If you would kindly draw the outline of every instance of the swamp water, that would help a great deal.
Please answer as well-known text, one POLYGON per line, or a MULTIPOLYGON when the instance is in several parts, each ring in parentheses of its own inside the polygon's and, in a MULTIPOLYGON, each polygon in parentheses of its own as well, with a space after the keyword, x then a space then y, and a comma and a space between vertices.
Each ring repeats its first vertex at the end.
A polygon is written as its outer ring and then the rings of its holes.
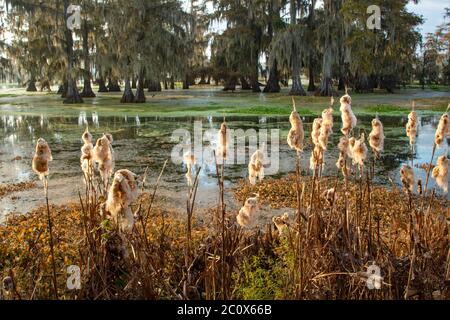
MULTIPOLYGON (((41 136, 48 141, 52 150, 53 160, 50 165, 49 199, 52 204, 65 204, 78 198, 78 189, 83 193, 84 185, 79 162, 81 143, 81 136, 87 124, 95 140, 105 132, 112 133, 114 140, 113 145, 116 159, 115 170, 125 168, 141 175, 148 166, 147 188, 152 189, 165 160, 169 159, 157 195, 171 207, 185 208, 187 191, 185 174, 186 166, 172 163, 170 158, 173 147, 178 143, 171 140, 174 130, 184 128, 192 132, 194 121, 201 121, 204 130, 211 129, 218 130, 222 117, 165 117, 130 115, 129 110, 126 114, 111 116, 87 109, 83 111, 56 114, 10 113, 4 109, 0 114, 0 184, 15 184, 20 182, 37 181, 35 188, 9 193, 0 199, 0 222, 6 214, 13 212, 26 212, 44 203, 42 187, 37 177, 31 170, 31 161, 37 139, 41 136)), ((399 186, 399 169, 402 164, 409 163, 410 151, 409 143, 405 134, 406 116, 380 116, 384 125, 385 141, 385 151, 376 166, 375 183, 389 185, 389 177, 399 186)), ((295 152, 290 150, 286 142, 286 137, 290 127, 287 115, 283 117, 264 117, 258 116, 226 117, 229 128, 247 130, 267 130, 269 134, 267 149, 270 157, 270 129, 279 129, 279 171, 271 177, 279 177, 295 170, 295 152)), ((434 116, 420 116, 414 156, 414 164, 430 162, 435 130, 440 114, 434 116)), ((205 208, 217 204, 218 196, 216 170, 215 166, 207 166, 201 171, 196 206, 205 208)), ((338 156, 337 144, 341 136, 339 117, 335 117, 334 132, 329 142, 329 147, 325 157, 326 165, 323 175, 336 175, 335 163, 338 156)), ((236 164, 225 166, 226 186, 228 190, 239 180, 247 177, 247 164, 236 164)), ((302 175, 310 175, 309 160, 311 150, 310 135, 311 125, 314 117, 303 117, 306 145, 302 160, 302 175)), ((367 134, 371 131, 370 122, 373 118, 359 116, 356 133, 364 129, 367 134)), ((448 140, 435 153, 434 164, 438 156, 448 153, 448 140)), ((425 171, 415 167, 416 178, 425 180, 425 171)), ((234 208, 239 206, 232 198, 231 192, 227 192, 228 200, 234 208)), ((430 177, 429 188, 434 187, 434 181, 430 177)), ((248 149, 245 161, 248 163, 248 149)))

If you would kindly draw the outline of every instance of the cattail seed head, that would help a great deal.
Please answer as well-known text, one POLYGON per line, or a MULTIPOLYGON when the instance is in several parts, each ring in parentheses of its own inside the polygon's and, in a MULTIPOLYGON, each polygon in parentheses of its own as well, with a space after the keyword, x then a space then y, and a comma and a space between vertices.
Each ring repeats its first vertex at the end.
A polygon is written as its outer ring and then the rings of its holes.
POLYGON ((322 119, 320 118, 316 118, 313 122, 311 134, 312 141, 315 146, 319 146, 320 144, 319 139, 320 135, 320 131, 322 124, 322 119))
POLYGON ((314 171, 316 168, 321 169, 323 169, 323 164, 324 166, 323 159, 323 152, 322 148, 318 145, 316 146, 315 146, 311 154, 310 159, 310 169, 314 171))
POLYGON ((228 143, 228 130, 226 122, 224 121, 221 125, 220 129, 218 132, 218 156, 223 159, 227 159, 228 143))
POLYGON ((409 192, 413 192, 414 188, 414 173, 413 169, 409 166, 407 165, 403 165, 400 170, 401 181, 405 191, 409 192))
POLYGON ((368 149, 365 143, 365 137, 364 133, 362 133, 360 139, 356 140, 355 141, 352 147, 352 154, 353 164, 362 167, 364 166, 364 161, 366 160, 367 154, 368 149))
POLYGON ((450 126, 448 113, 446 111, 441 117, 436 130, 435 137, 435 142, 436 146, 440 146, 443 141, 446 137, 450 137, 450 126))
POLYGON ((385 136, 384 135, 383 126, 380 120, 378 119, 373 119, 372 122, 372 130, 370 134, 369 135, 369 144, 376 156, 378 158, 381 152, 383 151, 384 147, 384 140, 385 136))
POLYGON ((417 114, 415 111, 411 111, 408 116, 408 121, 406 125, 406 132, 408 139, 409 137, 410 145, 412 145, 414 144, 417 133, 417 114))
POLYGON ((130 232, 134 225, 134 218, 130 206, 137 197, 139 192, 137 175, 127 169, 117 170, 116 172, 108 193, 106 204, 106 209, 111 215, 113 219, 118 225, 122 231, 130 232))
POLYGON ((435 167, 433 168, 432 173, 432 177, 436 180, 436 184, 446 193, 448 192, 448 170, 449 160, 445 155, 441 155, 438 159, 435 167))
POLYGON ((304 132, 303 127, 303 123, 299 115, 296 110, 295 106, 295 102, 293 99, 293 110, 290 115, 289 119, 291 126, 291 128, 288 134, 287 141, 287 142, 291 149, 295 149, 297 152, 301 152, 303 149, 304 132))
POLYGON ((114 167, 114 159, 112 147, 111 145, 112 137, 109 139, 107 135, 104 134, 101 138, 97 139, 96 144, 93 150, 93 155, 95 162, 97 162, 99 166, 98 168, 102 177, 103 181, 107 181, 112 174, 114 167))
POLYGON ((89 131, 87 126, 83 134, 82 135, 82 140, 84 144, 92 144, 92 138, 93 138, 91 133, 89 131))
POLYGON ((262 150, 256 150, 253 154, 250 159, 249 165, 248 166, 249 180, 252 185, 256 184, 257 179, 260 181, 262 181, 264 177, 264 168, 263 164, 264 160, 264 154, 262 150))
POLYGON ((32 164, 32 168, 34 172, 38 174, 41 180, 49 174, 48 162, 53 160, 52 156, 51 151, 47 142, 43 138, 39 138, 36 145, 35 149, 35 153, 33 157, 32 164))
POLYGON ((186 177, 188 185, 191 186, 193 181, 192 180, 192 169, 195 165, 196 161, 196 159, 195 155, 190 152, 187 152, 183 157, 183 162, 186 164, 187 170, 185 177, 186 177))
POLYGON ((348 135, 352 129, 356 127, 357 121, 357 120, 352 110, 351 105, 351 97, 348 95, 344 95, 340 100, 341 105, 340 108, 342 122, 342 126, 341 131, 344 135, 348 135))
POLYGON ((289 219, 289 215, 286 211, 284 214, 280 216, 276 216, 272 218, 272 221, 275 225, 280 235, 282 235, 286 229, 288 225, 287 224, 289 219))
POLYGON ((238 223, 241 227, 250 228, 254 225, 256 221, 257 215, 259 212, 259 194, 254 197, 248 198, 245 202, 244 206, 241 208, 236 218, 238 223))
POLYGON ((331 134, 332 134, 333 120, 333 110, 330 106, 322 112, 322 119, 318 141, 322 149, 325 150, 327 149, 328 139, 331 134))

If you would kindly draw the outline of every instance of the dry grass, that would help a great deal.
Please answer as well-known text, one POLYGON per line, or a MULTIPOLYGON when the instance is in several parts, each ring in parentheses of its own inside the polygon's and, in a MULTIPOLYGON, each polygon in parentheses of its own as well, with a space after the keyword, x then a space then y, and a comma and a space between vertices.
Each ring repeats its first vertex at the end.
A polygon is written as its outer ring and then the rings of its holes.
MULTIPOLYGON (((186 226, 186 218, 153 202, 152 194, 144 193, 133 208, 138 218, 132 235, 123 238, 102 210, 104 198, 80 197, 80 204, 50 208, 53 222, 54 244, 60 299, 248 299, 403 299, 449 299, 447 271, 449 202, 432 196, 425 199, 424 209, 420 210, 420 198, 412 196, 410 202, 408 195, 397 189, 390 190, 365 184, 360 196, 361 184, 349 184, 347 196, 349 220, 349 230, 344 229, 345 185, 334 178, 322 178, 316 186, 315 196, 311 198, 312 180, 302 180, 301 184, 305 186, 300 207, 307 220, 292 218, 284 235, 280 236, 272 225, 260 226, 259 230, 243 230, 235 224, 235 212, 226 212, 223 224, 221 219, 222 205, 205 213, 211 215, 211 222, 199 222, 192 215, 188 234, 186 226), (384 283, 381 290, 369 290, 366 286, 366 268, 374 261, 381 269, 384 283), (82 290, 69 291, 66 287, 67 267, 73 264, 81 267, 82 290), (335 203, 329 204, 319 194, 331 186, 336 186, 338 197, 335 203), (372 231, 369 235, 369 223, 372 231)), ((4 226, 0 226, 0 276, 12 276, 16 290, 2 293, 5 299, 40 299, 53 297, 46 211, 44 206, 26 215, 10 217, 4 226)), ((274 207, 298 207, 295 175, 278 180, 268 179, 255 186, 243 182, 233 191, 241 202, 250 192, 258 192, 264 204, 274 207)))

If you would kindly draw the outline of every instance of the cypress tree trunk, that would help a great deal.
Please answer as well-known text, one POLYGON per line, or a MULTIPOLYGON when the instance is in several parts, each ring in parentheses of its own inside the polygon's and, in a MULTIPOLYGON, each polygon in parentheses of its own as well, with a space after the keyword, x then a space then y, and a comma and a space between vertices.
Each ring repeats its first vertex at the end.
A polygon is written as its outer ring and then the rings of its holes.
POLYGON ((252 89, 250 85, 246 79, 245 77, 240 77, 241 89, 242 90, 250 90, 252 89))
POLYGON ((121 103, 133 103, 134 101, 134 95, 131 87, 129 78, 127 77, 125 80, 125 87, 124 92, 121 99, 121 103))
MULTIPOLYGON (((83 100, 80 95, 77 88, 76 81, 72 77, 72 70, 74 63, 73 43, 72 32, 66 25, 65 28, 65 34, 66 52, 68 61, 67 84, 67 93, 63 103, 70 104, 83 103, 83 100)), ((64 11, 66 17, 67 15, 67 11, 69 4, 69 0, 64 0, 64 11)))
POLYGON ((149 80, 148 83, 148 92, 158 92, 162 91, 161 84, 159 80, 149 80))
POLYGON ((133 89, 136 89, 137 87, 136 79, 133 75, 132 80, 131 88, 133 89))
POLYGON ((190 75, 186 74, 185 79, 184 77, 182 89, 186 90, 189 89, 189 76, 190 75))
POLYGON ((31 74, 30 81, 29 79, 28 84, 26 90, 28 92, 36 92, 37 90, 35 83, 36 82, 35 77, 33 71, 31 74))
POLYGON ((225 81, 223 91, 228 91, 230 90, 234 92, 236 89, 236 78, 233 76, 229 76, 225 81))
POLYGON ((118 80, 109 78, 107 87, 109 92, 121 92, 121 90, 119 84, 118 85, 118 80))
MULTIPOLYGON (((307 94, 302 86, 300 76, 301 70, 301 60, 299 56, 299 53, 295 44, 294 43, 292 50, 291 56, 292 70, 292 87, 289 94, 297 96, 304 96, 307 94)), ((293 25, 297 24, 297 12, 296 1, 290 1, 290 23, 293 25)))
POLYGON ((58 88, 57 93, 58 94, 62 95, 63 94, 65 90, 64 87, 64 83, 62 84, 60 84, 58 88))
POLYGON ((322 78, 319 93, 320 96, 332 96, 333 94, 332 82, 331 75, 332 53, 331 47, 327 44, 326 45, 325 51, 323 57, 322 78))
POLYGON ((164 79, 164 90, 168 90, 168 84, 167 79, 164 79))
POLYGON ((94 97, 96 96, 92 89, 91 84, 90 64, 89 57, 88 36, 89 35, 87 22, 85 19, 83 29, 83 48, 84 70, 85 68, 84 77, 84 86, 82 91, 80 95, 82 97, 94 97))
POLYGON ((108 88, 106 87, 105 82, 103 77, 101 77, 97 79, 97 82, 99 86, 98 92, 108 92, 108 88))
POLYGON ((338 86, 338 90, 342 91, 345 90, 345 81, 343 77, 339 77, 338 86))
POLYGON ((145 82, 144 77, 142 71, 141 74, 139 76, 136 94, 134 103, 144 103, 146 102, 145 91, 144 93, 145 82))
POLYGON ((316 88, 314 78, 314 74, 313 67, 311 65, 312 61, 311 60, 313 59, 310 59, 310 65, 308 73, 309 73, 309 82, 308 86, 307 91, 312 92, 316 91, 316 88))
POLYGON ((277 66, 277 61, 275 58, 270 69, 268 82, 267 83, 263 91, 264 92, 280 92, 281 89, 279 83, 279 78, 277 66))
POLYGON ((289 94, 291 95, 298 96, 306 96, 306 93, 301 83, 300 72, 300 62, 298 57, 297 50, 296 51, 294 47, 292 55, 292 86, 289 94))
POLYGON ((175 89, 175 82, 173 76, 171 76, 170 81, 170 89, 173 90, 175 89))

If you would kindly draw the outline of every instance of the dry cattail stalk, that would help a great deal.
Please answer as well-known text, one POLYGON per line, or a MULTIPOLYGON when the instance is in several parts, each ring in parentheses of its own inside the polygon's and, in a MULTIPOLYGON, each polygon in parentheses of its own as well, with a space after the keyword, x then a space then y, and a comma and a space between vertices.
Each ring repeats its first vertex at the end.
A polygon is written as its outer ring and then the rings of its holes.
POLYGON ((323 159, 323 151, 319 145, 318 145, 316 146, 315 146, 311 154, 310 161, 310 169, 314 171, 317 167, 320 171, 320 169, 323 169, 323 164, 324 166, 323 159))
POLYGON ((192 180, 192 169, 195 165, 196 161, 195 155, 190 152, 187 152, 183 157, 184 163, 186 164, 187 168, 187 172, 185 176, 187 180, 188 185, 191 186, 193 181, 192 180))
MULTIPOLYGON (((353 162, 354 165, 358 165, 361 169, 364 165, 364 161, 366 160, 367 154, 367 147, 365 143, 365 137, 364 133, 362 133, 360 139, 356 140, 354 140, 354 143, 351 150, 353 162)), ((353 141, 353 140, 350 139, 350 145, 352 145, 353 141)))
POLYGON ((260 150, 256 150, 251 157, 250 160, 248 167, 249 176, 249 180, 252 185, 256 184, 256 180, 262 181, 264 177, 264 165, 263 167, 264 157, 263 148, 260 150))
POLYGON ((448 168, 449 162, 448 158, 444 155, 441 155, 437 160, 436 166, 433 168, 432 173, 432 177, 436 180, 436 184, 446 193, 448 192, 448 168))
POLYGON ((34 172, 38 174, 40 179, 43 180, 47 175, 48 177, 49 171, 48 162, 53 160, 52 156, 51 151, 47 142, 43 138, 39 138, 36 145, 35 152, 32 162, 32 168, 34 172))
POLYGON ((227 158, 228 144, 228 130, 226 122, 224 121, 221 125, 220 129, 218 132, 218 155, 221 159, 225 159, 227 158))
POLYGON ((93 150, 94 160, 98 163, 98 167, 101 176, 106 186, 114 168, 114 160, 112 148, 110 141, 113 139, 108 139, 107 135, 104 134, 101 138, 98 139, 95 146, 93 150))
POLYGON ((403 186, 406 192, 413 192, 414 188, 414 173, 413 169, 409 166, 407 165, 403 165, 400 170, 401 180, 403 186))
POLYGON ((106 204, 106 210, 110 213, 113 220, 118 225, 120 230, 126 232, 130 232, 134 225, 134 217, 130 206, 137 197, 139 191, 137 178, 135 174, 126 169, 116 171, 116 172, 108 193, 106 204))
POLYGON ((349 174, 349 169, 347 164, 346 163, 346 154, 342 152, 340 152, 339 155, 339 157, 336 163, 337 168, 340 169, 344 177, 344 178, 348 178, 349 174))
POLYGON ((446 137, 450 137, 450 126, 448 113, 446 111, 441 117, 436 130, 435 137, 435 143, 438 148, 446 137))
POLYGON ((91 133, 88 130, 88 128, 86 128, 82 136, 82 140, 84 144, 81 149, 81 153, 80 162, 82 170, 86 178, 92 175, 94 170, 93 150, 92 137, 91 133))
POLYGON ((322 124, 322 118, 315 118, 313 122, 311 134, 312 141, 315 146, 319 146, 320 144, 319 139, 320 135, 320 131, 322 124))
POLYGON ((418 194, 422 195, 423 191, 422 188, 422 181, 419 179, 417 183, 417 190, 418 194))
POLYGON ((304 132, 303 128, 303 124, 301 119, 296 109, 294 98, 292 98, 293 104, 293 110, 290 115, 289 119, 291 126, 291 128, 288 134, 287 138, 287 142, 291 149, 295 149, 297 152, 301 152, 303 149, 304 132))
POLYGON ((284 230, 286 230, 286 229, 288 225, 289 215, 286 211, 284 214, 280 216, 276 216, 272 218, 272 221, 275 225, 280 235, 283 234, 284 230))
POLYGON ((408 117, 408 121, 406 125, 406 132, 408 139, 409 137, 410 145, 412 145, 414 144, 417 133, 417 114, 414 110, 414 101, 413 104, 413 110, 409 113, 408 117))
POLYGON ((81 153, 80 162, 82 170, 85 175, 85 177, 89 177, 93 173, 94 169, 93 152, 93 148, 92 144, 84 144, 81 149, 81 153))
POLYGON ((335 188, 331 188, 326 190, 322 193, 322 196, 327 202, 329 206, 331 206, 333 205, 335 201, 337 196, 335 188))
POLYGON ((82 140, 84 144, 91 144, 92 146, 92 135, 89 131, 87 126, 82 136, 82 140))
POLYGON ((343 96, 342 96, 340 100, 340 105, 341 103, 340 109, 342 122, 342 126, 341 131, 344 135, 348 135, 353 128, 356 127, 357 121, 357 120, 352 110, 351 105, 351 97, 347 94, 343 96))
POLYGON ((384 147, 384 138, 385 138, 383 129, 383 125, 380 120, 376 118, 372 120, 372 130, 370 134, 369 135, 369 143, 377 159, 378 158, 379 158, 381 152, 383 151, 384 147))
MULTIPOLYGON (((327 150, 328 139, 331 134, 332 134, 333 120, 333 110, 331 106, 330 107, 322 111, 322 121, 321 123, 319 136, 318 140, 320 145, 323 150, 327 150)), ((331 98, 332 100, 333 102, 333 98, 331 98)))
POLYGON ((257 194, 256 193, 255 197, 248 198, 245 202, 244 206, 240 209, 239 213, 236 218, 238 223, 241 227, 245 227, 250 228, 255 224, 256 216, 257 215, 259 211, 259 207, 258 203, 259 199, 259 195, 257 194))

